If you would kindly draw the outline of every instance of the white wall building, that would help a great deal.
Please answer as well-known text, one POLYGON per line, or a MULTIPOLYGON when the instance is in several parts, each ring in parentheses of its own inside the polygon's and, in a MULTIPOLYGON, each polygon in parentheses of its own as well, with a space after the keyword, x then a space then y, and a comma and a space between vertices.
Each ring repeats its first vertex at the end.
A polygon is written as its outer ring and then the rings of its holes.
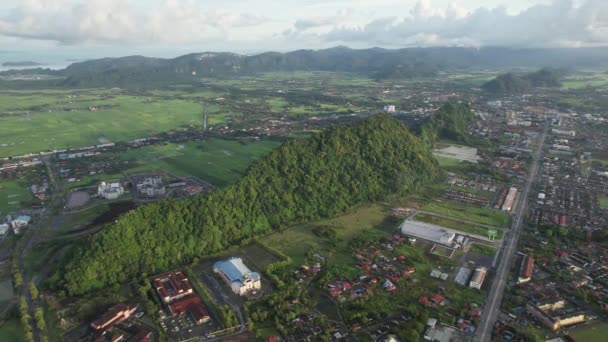
POLYGON ((111 183, 101 182, 98 187, 98 195, 103 198, 110 200, 113 200, 118 198, 124 193, 124 189, 120 183, 111 183))
POLYGON ((395 105, 385 105, 384 107, 384 111, 388 113, 394 113, 396 112, 396 108, 395 105))

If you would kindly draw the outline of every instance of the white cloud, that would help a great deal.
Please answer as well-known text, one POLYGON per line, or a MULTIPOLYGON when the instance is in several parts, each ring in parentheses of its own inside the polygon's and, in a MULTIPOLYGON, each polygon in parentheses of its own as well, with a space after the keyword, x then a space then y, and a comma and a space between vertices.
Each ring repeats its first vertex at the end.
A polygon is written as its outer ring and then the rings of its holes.
POLYGON ((318 16, 306 18, 301 18, 296 20, 294 27, 296 31, 304 31, 315 28, 328 26, 332 26, 336 24, 343 23, 351 18, 354 14, 354 10, 350 8, 338 11, 336 14, 328 16, 318 16))
POLYGON ((244 27, 262 24, 266 19, 256 15, 235 13, 221 9, 205 10, 193 0, 163 0, 158 6, 148 7, 137 6, 127 0, 91 0, 75 2, 68 0, 25 0, 0 21, 0 35, 30 39, 48 40, 66 44, 75 44, 89 42, 132 44, 168 43, 174 44, 196 42, 212 39, 221 39, 226 37, 226 31, 243 29, 244 27))
POLYGON ((270 49, 316 48, 340 44, 361 47, 377 45, 391 47, 452 45, 465 46, 581 46, 608 45, 608 0, 421 0, 289 0, 279 1, 267 0, 4 0, 0 14, 0 45, 13 48, 12 44, 2 44, 9 39, 19 42, 23 46, 30 44, 93 45, 97 44, 121 47, 146 46, 206 46, 202 49, 254 49, 258 51, 270 49), (13 6, 4 5, 4 1, 15 1, 13 6), (494 7, 480 7, 479 3, 487 4, 494 7))
POLYGON ((410 11, 409 15, 397 19, 393 17, 370 20, 367 24, 356 26, 339 26, 323 35, 324 39, 331 42, 364 42, 371 45, 398 46, 434 46, 443 45, 466 46, 506 46, 529 47, 585 46, 608 45, 608 0, 583 0, 576 3, 570 0, 556 0, 547 5, 536 5, 515 14, 510 14, 504 6, 491 9, 481 7, 472 11, 467 11, 454 5, 442 9, 434 6, 430 0, 420 2, 410 11))

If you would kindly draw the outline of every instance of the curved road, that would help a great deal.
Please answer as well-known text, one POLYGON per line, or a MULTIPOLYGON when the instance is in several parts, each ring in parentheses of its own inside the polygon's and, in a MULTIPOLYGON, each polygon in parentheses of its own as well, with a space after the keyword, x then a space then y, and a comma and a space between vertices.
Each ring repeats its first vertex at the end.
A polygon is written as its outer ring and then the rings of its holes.
POLYGON ((502 257, 498 266, 492 286, 484 308, 481 321, 475 337, 475 341, 483 342, 491 340, 493 328, 498 316, 506 285, 508 281, 511 262, 516 251, 518 242, 523 226, 523 219, 526 212, 528 199, 530 190, 538 172, 540 159, 549 126, 546 121, 543 132, 538 142, 538 146, 533 156, 533 161, 527 181, 523 191, 520 195, 519 204, 516 209, 515 218, 512 228, 509 233, 505 238, 505 242, 502 253, 502 257))

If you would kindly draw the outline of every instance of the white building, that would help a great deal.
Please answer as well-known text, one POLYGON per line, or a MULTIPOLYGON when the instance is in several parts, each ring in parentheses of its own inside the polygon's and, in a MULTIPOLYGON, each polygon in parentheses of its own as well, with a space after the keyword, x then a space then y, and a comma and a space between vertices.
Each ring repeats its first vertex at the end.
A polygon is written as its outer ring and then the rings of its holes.
POLYGON ((469 288, 481 289, 487 273, 487 269, 484 267, 480 267, 475 270, 475 271, 473 275, 469 284, 469 288))
POLYGON ((98 187, 98 194, 99 196, 109 200, 113 200, 118 198, 124 193, 124 189, 120 183, 111 183, 101 182, 98 187))
POLYGON ((384 111, 388 113, 394 113, 396 112, 396 108, 395 105, 385 105, 384 107, 384 111))
POLYGON ((261 278, 259 273, 251 271, 243 262, 241 258, 234 257, 223 261, 216 262, 214 265, 214 272, 218 273, 231 288, 234 293, 240 295, 244 295, 251 291, 253 291, 261 289, 261 278))
POLYGON ((502 209, 504 211, 511 211, 513 208, 518 195, 518 189, 514 187, 511 187, 507 195, 503 204, 502 209))

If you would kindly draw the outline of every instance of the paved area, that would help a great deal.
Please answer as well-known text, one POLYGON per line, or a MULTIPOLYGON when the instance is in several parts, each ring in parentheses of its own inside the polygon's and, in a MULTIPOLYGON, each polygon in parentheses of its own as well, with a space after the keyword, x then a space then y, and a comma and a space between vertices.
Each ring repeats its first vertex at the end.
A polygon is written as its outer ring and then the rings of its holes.
POLYGON ((512 228, 505 238, 505 242, 502 253, 503 254, 496 271, 496 275, 486 303, 480 324, 475 337, 475 341, 485 342, 491 340, 493 328, 498 316, 505 289, 508 279, 511 262, 517 249, 517 245, 523 226, 523 219, 526 213, 528 197, 531 187, 535 180, 539 167, 539 162, 549 126, 546 122, 543 133, 539 141, 539 145, 533 156, 533 160, 525 187, 520 197, 520 205, 517 206, 512 228))

